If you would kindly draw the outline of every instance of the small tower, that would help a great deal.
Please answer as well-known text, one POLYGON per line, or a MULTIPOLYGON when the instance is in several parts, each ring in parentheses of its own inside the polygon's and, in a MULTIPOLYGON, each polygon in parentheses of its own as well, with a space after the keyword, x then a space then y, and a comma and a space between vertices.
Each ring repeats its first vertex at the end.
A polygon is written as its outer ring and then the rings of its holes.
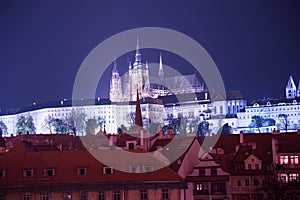
POLYGON ((295 98, 296 96, 296 91, 297 93, 296 89, 296 86, 293 79, 291 75, 290 76, 288 82, 286 86, 286 97, 287 99, 291 98, 295 98))
POLYGON ((297 91, 297 97, 300 97, 300 79, 299 81, 297 91))
POLYGON ((115 57, 113 70, 112 72, 112 76, 110 82, 110 100, 113 102, 117 102, 122 101, 122 89, 121 78, 117 69, 117 66, 116 59, 115 57))

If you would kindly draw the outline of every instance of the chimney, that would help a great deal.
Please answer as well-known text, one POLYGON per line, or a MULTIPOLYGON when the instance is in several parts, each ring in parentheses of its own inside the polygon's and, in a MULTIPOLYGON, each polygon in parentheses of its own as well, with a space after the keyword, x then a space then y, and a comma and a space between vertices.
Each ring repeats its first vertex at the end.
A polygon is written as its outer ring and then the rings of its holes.
POLYGON ((240 133, 239 138, 240 144, 244 143, 244 139, 243 132, 241 130, 240 133))

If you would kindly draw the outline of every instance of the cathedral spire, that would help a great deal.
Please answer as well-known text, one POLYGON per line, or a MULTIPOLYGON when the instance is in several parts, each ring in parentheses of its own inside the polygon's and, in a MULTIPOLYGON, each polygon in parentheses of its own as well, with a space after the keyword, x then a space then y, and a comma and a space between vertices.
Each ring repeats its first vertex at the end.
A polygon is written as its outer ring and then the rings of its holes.
POLYGON ((140 67, 141 65, 141 58, 140 49, 139 38, 137 35, 137 43, 136 48, 135 61, 133 65, 134 65, 134 68, 140 67))
POLYGON ((161 81, 163 81, 164 77, 164 74, 162 60, 162 55, 160 54, 159 66, 159 70, 158 74, 161 81))
POLYGON ((114 63, 113 72, 117 72, 117 67, 116 56, 114 56, 114 63))

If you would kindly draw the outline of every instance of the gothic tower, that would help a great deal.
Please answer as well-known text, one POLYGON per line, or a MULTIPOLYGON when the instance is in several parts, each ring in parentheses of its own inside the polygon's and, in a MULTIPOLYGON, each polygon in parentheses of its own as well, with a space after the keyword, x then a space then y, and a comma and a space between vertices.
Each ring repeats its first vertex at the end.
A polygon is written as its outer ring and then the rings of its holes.
POLYGON ((162 56, 160 53, 159 66, 159 70, 158 75, 160 79, 161 83, 163 83, 164 75, 163 67, 162 60, 162 56))
POLYGON ((136 48, 135 59, 134 63, 132 67, 129 67, 129 94, 130 92, 129 101, 135 101, 137 97, 136 94, 137 89, 142 96, 147 96, 147 93, 150 86, 149 79, 148 64, 146 64, 146 65, 142 63, 141 55, 140 51, 139 38, 137 38, 137 43, 136 48))
POLYGON ((296 89, 296 86, 292 77, 293 76, 290 76, 288 82, 286 86, 286 96, 287 100, 289 98, 295 98, 296 96, 296 91, 297 93, 296 89))
POLYGON ((118 71, 117 72, 117 67, 116 58, 114 61, 114 67, 113 69, 111 78, 110 83, 110 100, 113 102, 118 102, 122 101, 122 89, 121 78, 118 71))
POLYGON ((297 91, 297 97, 300 97, 300 79, 299 81, 297 91))

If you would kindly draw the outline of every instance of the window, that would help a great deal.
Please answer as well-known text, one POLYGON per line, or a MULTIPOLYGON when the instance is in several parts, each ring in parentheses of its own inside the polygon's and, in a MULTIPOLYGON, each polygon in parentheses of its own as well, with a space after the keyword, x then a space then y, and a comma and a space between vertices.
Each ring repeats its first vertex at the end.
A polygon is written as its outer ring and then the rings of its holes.
POLYGON ((33 169, 26 169, 24 170, 23 171, 23 176, 26 177, 32 177, 33 175, 33 169))
POLYGON ((297 173, 293 173, 289 174, 289 181, 291 182, 295 181, 299 181, 299 174, 297 173))
POLYGON ((298 156, 290 156, 290 163, 293 164, 299 164, 299 160, 298 156))
POLYGON ((195 186, 196 191, 202 191, 203 189, 203 184, 201 183, 196 183, 195 186))
POLYGON ((143 171, 146 172, 152 172, 153 170, 153 166, 143 166, 143 171))
POLYGON ((109 167, 104 167, 103 169, 103 173, 106 174, 112 174, 113 173, 113 169, 109 167))
POLYGON ((205 176, 205 168, 199 168, 199 176, 205 176))
POLYGON ((23 196, 23 200, 30 200, 31 195, 28 191, 27 193, 24 193, 23 196))
POLYGON ((211 192, 213 193, 217 193, 226 194, 225 183, 211 183, 211 192))
POLYGON ((48 192, 45 192, 41 194, 42 200, 50 200, 50 196, 48 192))
POLYGON ((245 181, 245 186, 249 186, 249 180, 247 178, 245 181))
POLYGON ((80 175, 85 175, 87 171, 88 170, 84 167, 79 167, 81 168, 77 168, 77 174, 80 175))
POLYGON ((71 193, 64 193, 64 200, 72 200, 72 196, 71 193))
POLYGON ((280 156, 280 164, 288 164, 288 156, 280 156))
POLYGON ((5 176, 5 170, 0 169, 0 178, 6 177, 5 176))
POLYGON ((255 169, 259 169, 259 164, 255 164, 255 169))
POLYGON ((258 186, 259 185, 259 181, 256 179, 253 180, 253 185, 256 186, 258 186))
POLYGON ((141 191, 140 189, 140 199, 143 200, 148 200, 148 194, 146 189, 142 189, 141 191))
POLYGON ((130 166, 130 172, 133 173, 138 173, 139 171, 139 166, 130 166))
POLYGON ((80 200, 87 200, 87 192, 85 191, 80 191, 80 200))
POLYGON ((0 192, 0 200, 4 200, 4 194, 1 194, 0 192))
POLYGON ((211 168, 211 176, 216 176, 217 174, 217 168, 211 168))
POLYGON ((239 179, 237 182, 237 186, 241 186, 241 181, 239 179))
POLYGON ((44 176, 54 176, 54 169, 52 168, 46 168, 48 169, 44 169, 44 176))
POLYGON ((162 200, 169 200, 169 190, 167 189, 162 189, 162 200))
POLYGON ((121 197, 120 190, 114 190, 113 195, 113 200, 121 200, 121 197))
POLYGON ((278 174, 278 180, 286 183, 287 181, 288 183, 288 175, 283 173, 284 174, 278 174))
POLYGON ((98 194, 98 200, 105 200, 105 191, 99 191, 98 194))
POLYGON ((252 165, 250 164, 248 164, 248 169, 252 169, 252 165))

